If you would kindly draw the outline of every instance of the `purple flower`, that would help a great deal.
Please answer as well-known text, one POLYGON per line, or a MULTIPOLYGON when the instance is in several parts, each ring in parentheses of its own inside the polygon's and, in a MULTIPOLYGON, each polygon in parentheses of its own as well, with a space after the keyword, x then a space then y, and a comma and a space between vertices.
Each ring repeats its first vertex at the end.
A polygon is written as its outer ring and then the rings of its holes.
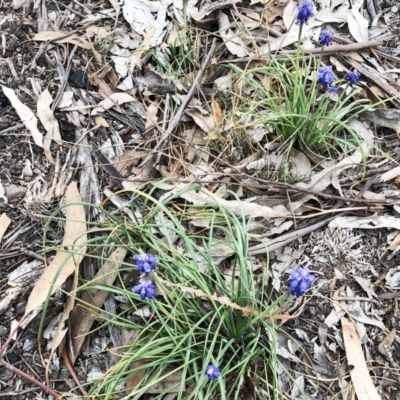
POLYGON ((301 24, 301 25, 307 22, 310 16, 313 15, 314 9, 314 5, 312 1, 308 0, 303 0, 301 4, 297 6, 298 13, 297 18, 297 23, 301 24))
POLYGON ((347 74, 347 78, 349 81, 351 85, 353 85, 357 83, 361 76, 361 75, 355 68, 352 73, 350 70, 347 74))
POLYGON ((134 293, 138 293, 143 301, 145 298, 150 299, 154 297, 155 289, 155 285, 149 280, 143 278, 139 280, 139 284, 133 287, 132 290, 134 293))
POLYGON ((328 85, 327 88, 328 92, 331 93, 338 94, 338 87, 334 85, 328 85))
POLYGON ((334 79, 333 73, 332 70, 332 66, 328 66, 324 67, 320 67, 318 71, 317 83, 318 83, 324 86, 329 86, 329 85, 334 79))
POLYGON ((324 29, 320 31, 319 42, 320 45, 323 46, 329 46, 333 38, 333 34, 327 30, 324 29))
POLYGON ((290 289, 289 293, 298 297, 304 296, 305 291, 309 289, 316 280, 317 278, 311 274, 308 268, 297 267, 295 271, 291 274, 290 279, 290 289))
POLYGON ((143 273, 148 274, 153 270, 155 270, 156 266, 157 260, 156 258, 149 254, 143 253, 145 254, 135 254, 133 257, 137 264, 139 271, 143 273))
POLYGON ((210 380, 213 380, 219 377, 220 375, 220 371, 218 367, 212 364, 208 366, 206 370, 206 374, 210 380))

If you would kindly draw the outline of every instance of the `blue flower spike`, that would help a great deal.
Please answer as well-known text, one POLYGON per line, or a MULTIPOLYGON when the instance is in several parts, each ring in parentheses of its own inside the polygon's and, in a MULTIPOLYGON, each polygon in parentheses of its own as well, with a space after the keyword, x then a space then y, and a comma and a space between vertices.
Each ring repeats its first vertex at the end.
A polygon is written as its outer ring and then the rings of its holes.
POLYGON ((297 267, 295 271, 291 274, 290 279, 290 294, 299 297, 303 296, 306 291, 310 288, 317 278, 311 274, 308 268, 297 267))
POLYGON ((132 290, 134 293, 138 293, 140 296, 142 300, 146 299, 151 299, 154 297, 155 289, 155 285, 151 283, 153 282, 151 280, 145 279, 143 278, 139 280, 139 284, 133 287, 132 290))
POLYGON ((319 67, 318 73, 317 82, 318 83, 324 86, 327 86, 327 88, 330 84, 334 79, 334 78, 332 70, 332 66, 327 66, 325 67, 319 67))
POLYGON ((329 93, 338 94, 338 87, 334 85, 329 85, 328 84, 327 89, 329 93))
POLYGON ((157 259, 151 255, 146 253, 142 254, 134 254, 133 258, 136 262, 139 271, 143 273, 148 274, 152 271, 156 269, 156 267, 157 259))
POLYGON ((220 375, 220 371, 218 367, 212 364, 211 364, 207 367, 206 372, 206 374, 209 379, 209 380, 213 380, 219 377, 220 375))
POLYGON ((312 1, 308 0, 303 0, 302 3, 297 6, 298 13, 297 16, 297 23, 301 25, 302 25, 308 21, 309 17, 313 15, 314 11, 314 5, 312 1))
POLYGON ((323 29, 324 30, 321 30, 319 38, 319 44, 322 46, 329 46, 333 38, 333 34, 327 30, 323 29))
POLYGON ((361 76, 361 72, 360 74, 355 68, 352 73, 352 71, 349 71, 347 74, 347 78, 351 85, 352 85, 356 84, 359 80, 361 76))

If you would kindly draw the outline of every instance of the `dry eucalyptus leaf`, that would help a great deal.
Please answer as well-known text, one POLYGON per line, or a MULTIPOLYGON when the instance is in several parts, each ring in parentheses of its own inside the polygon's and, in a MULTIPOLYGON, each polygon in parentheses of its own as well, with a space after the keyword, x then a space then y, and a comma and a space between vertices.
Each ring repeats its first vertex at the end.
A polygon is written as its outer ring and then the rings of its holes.
POLYGON ((220 35, 224 41, 225 45, 230 52, 235 55, 239 57, 243 57, 248 56, 249 52, 246 45, 242 39, 235 33, 230 29, 230 25, 228 17, 224 13, 220 11, 218 14, 219 23, 220 27, 220 35))
POLYGON ((91 49, 90 43, 85 39, 83 34, 74 34, 67 36, 64 32, 48 31, 44 31, 36 34, 31 40, 36 41, 51 41, 57 44, 69 43, 77 46, 87 50, 91 49))
MULTIPOLYGON (((231 211, 236 215, 239 216, 243 214, 251 215, 254 218, 258 217, 262 217, 266 219, 273 217, 278 218, 285 218, 289 213, 286 214, 279 212, 274 211, 272 208, 265 206, 261 206, 253 203, 241 202, 234 200, 227 200, 220 198, 216 199, 216 204, 225 207, 231 211)), ((210 193, 210 195, 192 190, 188 192, 181 194, 181 197, 195 205, 204 204, 210 204, 212 198, 216 196, 210 193)), ((184 187, 178 184, 179 189, 178 190, 184 187)))
POLYGON ((397 178, 400 174, 400 167, 396 167, 382 174, 380 178, 380 182, 386 182, 392 179, 397 178))
MULTIPOLYGON (((84 292, 82 298, 82 304, 76 304, 71 313, 69 318, 70 322, 73 352, 72 350, 71 359, 72 363, 74 363, 84 342, 86 336, 89 332, 96 317, 97 309, 101 307, 109 294, 108 290, 92 289, 84 292), (89 306, 93 304, 93 309, 89 306)), ((122 261, 124 260, 127 250, 123 248, 116 248, 111 254, 100 270, 96 275, 91 282, 92 285, 102 285, 112 285, 116 278, 122 261)))
POLYGON ((214 119, 212 115, 203 113, 197 109, 186 109, 185 114, 189 115, 194 121, 203 131, 207 133, 211 133, 215 128, 216 127, 214 119))
POLYGON ((360 217, 348 216, 338 217, 331 221, 328 226, 334 228, 350 228, 371 229, 388 228, 392 228, 400 230, 400 219, 393 216, 385 215, 376 215, 369 217, 360 217))
POLYGON ((100 111, 101 112, 128 102, 132 102, 137 100, 136 99, 130 95, 126 93, 122 93, 118 92, 119 93, 114 93, 110 95, 105 99, 100 102, 92 111, 91 115, 98 115, 100 111))
POLYGON ((53 111, 50 109, 50 105, 53 101, 53 100, 47 88, 46 90, 42 92, 38 99, 37 108, 37 114, 41 123, 44 127, 47 133, 43 140, 43 146, 45 154, 48 160, 54 165, 54 162, 50 150, 51 141, 53 140, 60 145, 62 144, 62 141, 59 129, 59 125, 57 120, 54 115, 53 111))
POLYGON ((347 19, 349 30, 351 34, 357 42, 363 42, 368 41, 368 22, 360 13, 357 9, 353 7, 351 11, 348 15, 347 19))
POLYGON ((11 222, 11 220, 4 212, 0 217, 0 243, 7 229, 11 222))
POLYGON ((390 333, 385 336, 385 337, 378 346, 378 350, 381 354, 385 355, 386 353, 385 346, 389 347, 389 349, 392 345, 396 337, 397 332, 395 327, 390 333))
POLYGON ((123 7, 123 15, 126 21, 130 24, 132 29, 136 32, 143 36, 145 36, 151 27, 155 26, 156 21, 148 5, 140 0, 125 0, 123 7))
POLYGON ((400 132, 400 110, 396 109, 388 109, 381 108, 374 110, 370 110, 367 112, 362 113, 362 117, 369 121, 378 126, 390 128, 394 130, 399 134, 400 132))
POLYGON ((52 354, 60 345, 60 350, 62 350, 64 343, 64 338, 66 334, 68 329, 66 323, 68 320, 75 303, 76 292, 78 285, 79 271, 77 267, 74 272, 74 276, 69 295, 66 300, 63 312, 56 328, 52 344, 51 354, 50 359, 52 358, 52 354))
POLYGON ((20 101, 16 95, 14 90, 9 88, 5 86, 2 86, 2 90, 5 95, 10 101, 13 107, 16 111, 22 122, 25 126, 31 133, 36 145, 43 148, 43 140, 42 135, 38 129, 37 125, 38 121, 36 117, 32 111, 24 104, 20 101))
POLYGON ((342 325, 343 337, 346 353, 348 363, 350 367, 350 374, 355 391, 358 399, 367 400, 381 400, 381 399, 376 390, 368 370, 357 329, 355 323, 349 322, 346 318, 342 318, 341 321, 342 325))
MULTIPOLYGON (((300 182, 295 185, 297 186, 313 190, 322 191, 331 184, 343 195, 338 179, 339 174, 346 169, 358 164, 362 161, 362 154, 360 150, 356 150, 352 155, 343 159, 338 163, 336 165, 332 165, 319 172, 312 176, 308 182, 300 182)), ((363 145, 363 152, 368 153, 367 145, 363 145)))
MULTIPOLYGON (((79 204, 72 204, 65 208, 66 213, 65 232, 62 244, 61 246, 63 250, 59 250, 54 258, 45 270, 35 285, 29 297, 25 312, 27 314, 41 306, 49 295, 53 294, 78 267, 86 252, 86 246, 83 244, 87 241, 86 229, 87 231, 85 216, 84 206, 79 204), (69 252, 74 252, 74 254, 66 260, 69 252)), ((66 204, 80 202, 81 198, 75 182, 71 182, 67 188, 66 193, 66 204)))

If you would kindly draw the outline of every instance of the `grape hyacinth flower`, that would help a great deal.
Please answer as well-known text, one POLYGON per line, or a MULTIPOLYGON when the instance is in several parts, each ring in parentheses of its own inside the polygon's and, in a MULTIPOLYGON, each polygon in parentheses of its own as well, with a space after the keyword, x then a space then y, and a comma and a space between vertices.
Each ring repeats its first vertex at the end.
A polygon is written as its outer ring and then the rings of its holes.
POLYGON ((324 86, 329 86, 330 84, 334 79, 333 73, 332 70, 332 66, 328 66, 324 67, 319 67, 318 73, 317 82, 318 83, 324 86))
POLYGON ((143 279, 143 278, 139 280, 139 284, 133 287, 132 290, 134 293, 138 293, 143 301, 145 298, 150 299, 154 297, 155 289, 155 285, 151 283, 153 282, 151 280, 145 279, 143 279))
POLYGON ((353 85, 357 83, 361 76, 361 75, 355 68, 352 73, 350 70, 347 74, 347 78, 351 85, 353 85))
POLYGON ((309 289, 316 280, 317 278, 311 274, 308 268, 297 267, 295 271, 291 274, 290 279, 290 289, 289 293, 292 295, 296 295, 296 297, 300 297, 304 295, 305 291, 309 289))
POLYGON ((142 254, 135 254, 133 257, 137 264, 137 266, 140 272, 147 274, 156 269, 156 267, 157 259, 151 255, 146 253, 142 254))
POLYGON ((297 6, 298 13, 297 16, 297 22, 301 25, 307 22, 310 16, 312 16, 314 11, 314 5, 312 1, 308 0, 303 0, 301 4, 297 6))
POLYGON ((331 93, 338 94, 338 87, 334 85, 328 85, 327 88, 328 92, 331 93))
POLYGON ((319 38, 319 44, 322 46, 329 46, 333 38, 333 34, 327 30, 323 29, 324 30, 321 30, 319 38))
POLYGON ((206 372, 207 377, 211 380, 213 380, 219 377, 220 375, 220 371, 218 367, 212 364, 207 367, 206 372))

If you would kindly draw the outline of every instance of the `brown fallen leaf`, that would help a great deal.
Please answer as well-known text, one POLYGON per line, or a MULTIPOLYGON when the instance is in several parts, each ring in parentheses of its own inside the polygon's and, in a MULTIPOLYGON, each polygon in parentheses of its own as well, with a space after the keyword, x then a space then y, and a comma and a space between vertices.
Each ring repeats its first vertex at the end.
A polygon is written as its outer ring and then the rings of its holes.
POLYGON ((216 100, 214 99, 212 99, 212 104, 211 102, 212 107, 213 115, 216 126, 217 125, 220 123, 223 118, 223 112, 220 106, 216 100))
POLYGON ((10 218, 4 213, 0 216, 0 243, 7 229, 11 222, 10 218))
MULTIPOLYGON (((61 247, 66 250, 60 250, 45 270, 35 285, 29 297, 25 311, 25 315, 41 306, 49 295, 53 294, 78 267, 82 259, 86 252, 86 247, 84 243, 87 242, 85 213, 83 205, 79 204, 72 204, 65 207, 66 213, 65 233, 61 247)), ((72 203, 80 202, 81 198, 75 182, 68 184, 65 195, 67 204, 72 203)))
POLYGON ((48 31, 44 31, 36 34, 31 40, 36 41, 51 41, 57 44, 69 43, 75 45, 84 49, 90 50, 91 46, 89 42, 85 39, 83 34, 74 34, 67 36, 64 32, 48 31))
POLYGON ((356 325, 345 318, 341 319, 343 337, 347 359, 349 366, 354 368, 349 369, 352 382, 359 400, 381 400, 381 398, 376 390, 368 371, 359 336, 357 332, 356 325))
MULTIPOLYGON (((77 302, 71 313, 69 318, 71 330, 72 346, 71 362, 74 364, 87 334, 90 330, 98 311, 97 309, 101 307, 108 296, 109 292, 105 290, 91 289, 93 290, 88 290, 83 293, 81 301, 77 302)), ((118 270, 128 250, 119 247, 112 252, 103 266, 90 283, 92 285, 97 284, 112 285, 117 276, 118 270)))

